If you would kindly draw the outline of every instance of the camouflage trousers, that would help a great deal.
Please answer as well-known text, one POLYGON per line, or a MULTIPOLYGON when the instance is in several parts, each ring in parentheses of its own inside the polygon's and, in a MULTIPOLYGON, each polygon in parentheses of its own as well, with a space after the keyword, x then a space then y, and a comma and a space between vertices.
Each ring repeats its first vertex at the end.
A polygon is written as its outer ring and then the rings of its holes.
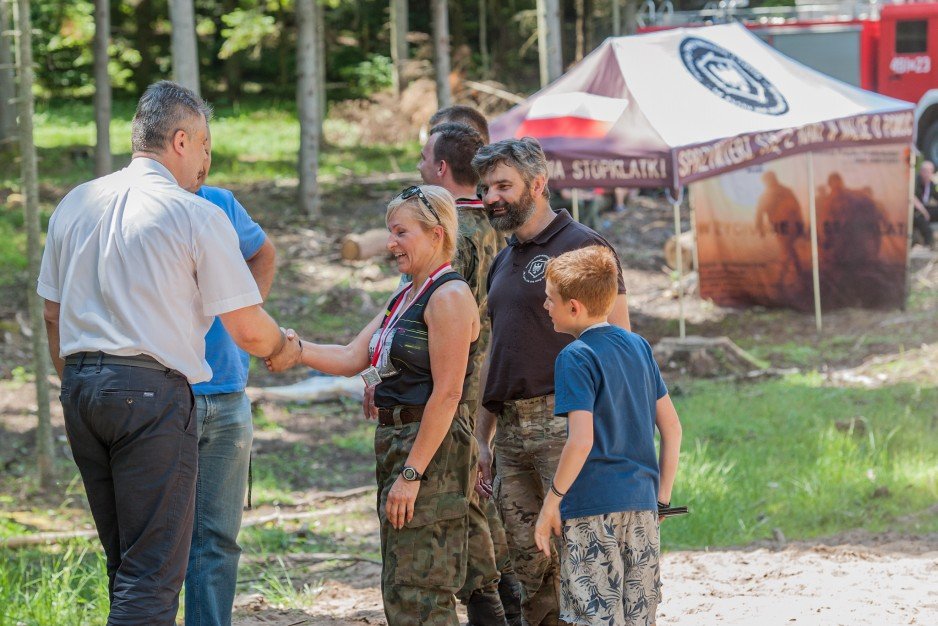
POLYGON ((470 415, 466 405, 461 405, 450 429, 425 471, 426 481, 422 482, 415 504, 414 517, 400 530, 395 530, 387 520, 385 508, 388 492, 400 473, 416 438, 421 423, 398 426, 378 426, 375 433, 376 476, 379 489, 377 506, 381 529, 382 569, 382 590, 385 612, 389 626, 458 626, 454 597, 473 579, 479 580, 477 588, 497 589, 498 580, 492 544, 487 525, 481 530, 477 525, 485 520, 477 498, 472 498, 478 451, 470 429, 470 415), (470 568, 470 552, 474 557, 470 568))
POLYGON ((498 472, 495 482, 495 495, 505 529, 511 558, 515 573, 523 587, 522 611, 528 626, 564 624, 559 618, 559 556, 554 548, 550 559, 537 549, 534 539, 534 526, 555 471, 567 436, 567 419, 553 416, 554 396, 549 395, 506 403, 497 418, 497 428, 494 442, 498 472))

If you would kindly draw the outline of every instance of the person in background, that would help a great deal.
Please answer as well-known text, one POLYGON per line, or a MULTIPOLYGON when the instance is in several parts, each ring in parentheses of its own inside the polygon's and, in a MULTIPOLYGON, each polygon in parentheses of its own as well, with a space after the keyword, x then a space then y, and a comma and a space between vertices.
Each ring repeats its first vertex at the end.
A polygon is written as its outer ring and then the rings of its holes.
MULTIPOLYGON (((251 404, 245 392, 249 368, 249 355, 238 347, 217 316, 205 338, 205 357, 212 370, 212 379, 192 386, 196 404, 199 466, 197 475, 194 525, 185 582, 185 621, 188 626, 230 626, 241 548, 237 541, 247 489, 253 437, 251 404)), ((253 277, 262 298, 266 299, 272 286, 276 267, 276 253, 273 245, 263 230, 251 217, 229 190, 204 185, 211 167, 211 138, 209 134, 206 161, 197 181, 189 190, 220 208, 233 226, 238 238, 238 249, 253 277)))
POLYGON ((615 256, 607 247, 591 246, 560 255, 548 263, 545 307, 556 331, 576 338, 559 353, 555 365, 556 397, 554 413, 569 420, 567 440, 535 526, 535 542, 546 558, 551 555, 551 534, 560 535, 560 618, 572 624, 654 624, 660 596, 660 549, 658 508, 668 508, 679 459, 681 426, 649 344, 639 335, 609 324, 608 317, 616 298, 618 268, 615 256), (655 427, 661 435, 660 458, 655 457, 655 427))
POLYGON ((930 224, 938 221, 938 196, 934 185, 935 166, 932 162, 925 160, 920 166, 918 175, 915 180, 915 184, 913 200, 914 207, 913 218, 913 228, 919 235, 924 245, 928 247, 934 247, 934 236, 930 224))
MULTIPOLYGON (((446 122, 432 128, 426 144, 422 148, 418 168, 424 183, 442 186, 455 197, 459 220, 459 236, 453 266, 466 280, 478 306, 482 321, 477 350, 473 360, 473 374, 463 401, 469 405, 472 429, 479 402, 479 373, 491 330, 485 312, 487 291, 486 280, 491 263, 500 247, 498 235, 487 219, 481 200, 475 197, 478 178, 471 165, 472 159, 483 144, 482 137, 471 127, 461 123, 446 122)), ((481 499, 473 490, 470 511, 470 549, 466 587, 457 595, 466 605, 470 625, 496 624, 507 618, 510 624, 520 624, 520 586, 511 567, 504 531, 493 504, 489 498, 481 499), (497 589, 499 593, 488 593, 497 589)))

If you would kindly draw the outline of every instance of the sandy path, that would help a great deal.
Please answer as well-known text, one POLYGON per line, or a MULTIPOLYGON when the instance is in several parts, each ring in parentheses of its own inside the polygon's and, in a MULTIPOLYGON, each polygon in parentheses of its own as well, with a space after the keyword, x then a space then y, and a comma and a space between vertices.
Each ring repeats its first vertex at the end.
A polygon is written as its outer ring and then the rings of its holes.
MULTIPOLYGON (((838 545, 818 544, 796 544, 779 551, 766 548, 701 552, 669 552, 663 558, 665 600, 658 611, 658 625, 706 626, 712 624, 772 626, 790 625, 849 626, 938 625, 938 537, 897 540, 860 536, 860 541, 838 540, 838 545)), ((237 625, 274 624, 278 626, 384 624, 377 587, 379 568, 366 564, 351 583, 327 582, 312 608, 305 610, 283 611, 261 605, 238 611, 237 625)))

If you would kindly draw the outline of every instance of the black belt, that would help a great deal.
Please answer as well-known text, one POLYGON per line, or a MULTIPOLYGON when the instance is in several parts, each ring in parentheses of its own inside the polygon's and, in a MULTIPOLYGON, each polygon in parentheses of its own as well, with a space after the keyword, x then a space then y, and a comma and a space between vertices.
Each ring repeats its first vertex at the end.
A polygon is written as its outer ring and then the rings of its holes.
POLYGON ((385 426, 403 425, 421 421, 424 412, 425 406, 421 405, 413 406, 400 405, 390 408, 378 408, 378 420, 380 425, 385 426), (397 419, 395 419, 395 413, 397 413, 397 419))
POLYGON ((141 354, 132 356, 122 356, 112 355, 101 352, 80 352, 69 355, 65 358, 66 365, 74 365, 81 366, 85 364, 92 365, 116 365, 146 368, 164 372, 175 371, 167 367, 148 355, 141 354))

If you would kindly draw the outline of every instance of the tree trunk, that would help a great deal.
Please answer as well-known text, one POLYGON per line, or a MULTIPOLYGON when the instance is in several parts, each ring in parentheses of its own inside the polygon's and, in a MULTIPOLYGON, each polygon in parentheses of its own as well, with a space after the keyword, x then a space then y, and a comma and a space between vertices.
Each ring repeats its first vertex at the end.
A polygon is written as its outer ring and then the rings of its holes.
MULTIPOLYGON (((224 71, 227 95, 233 101, 239 100, 242 92, 241 88, 242 76, 242 52, 236 52, 224 60, 224 71)), ((224 14, 228 14, 238 8, 237 0, 225 0, 223 7, 224 14)))
POLYGON ((315 4, 316 12, 317 38, 317 74, 316 83, 318 86, 319 104, 320 108, 319 117, 319 126, 320 144, 323 136, 323 127, 327 112, 327 91, 326 86, 327 82, 325 20, 323 2, 322 0, 316 0, 315 4))
POLYGON ((452 105, 452 98, 449 80, 450 70, 450 42, 448 8, 448 0, 432 0, 433 26, 434 49, 438 108, 445 108, 452 105))
POLYGON ((489 72, 490 68, 489 63, 488 32, 487 18, 488 14, 487 0, 478 0, 479 46, 482 68, 482 74, 485 79, 489 78, 489 72))
POLYGON ((108 72, 110 33, 110 0, 95 0, 94 70, 95 82, 95 90, 94 101, 96 133, 94 176, 98 177, 106 175, 112 172, 112 160, 109 128, 111 119, 112 99, 112 90, 108 72))
POLYGON ((560 21, 560 13, 559 0, 537 0, 538 35, 541 87, 545 86, 559 77, 563 73, 560 21))
POLYGON ((289 40, 288 15, 284 5, 284 0, 278 0, 278 17, 277 22, 280 26, 278 37, 278 82, 280 88, 286 90, 290 81, 290 77, 288 69, 288 46, 289 40))
POLYGON ((387 253, 388 230, 384 228, 367 230, 363 233, 352 233, 343 237, 341 245, 341 257, 346 260, 364 260, 387 253))
POLYGON ((578 62, 582 60, 584 55, 585 41, 585 0, 575 0, 574 4, 575 6, 575 61, 578 62))
POLYGON ((318 216, 320 211, 320 199, 318 181, 318 161, 320 141, 321 115, 320 99, 317 90, 322 86, 316 84, 319 66, 318 53, 319 47, 317 42, 319 31, 316 21, 317 12, 314 4, 317 0, 296 0, 296 11, 298 35, 297 42, 297 106, 300 125, 300 146, 298 163, 299 171, 299 206, 311 218, 318 216))
POLYGON ((53 442, 50 417, 48 373, 50 362, 42 312, 42 302, 35 289, 40 267, 41 255, 37 160, 33 136, 34 102, 32 92, 34 79, 33 66, 30 11, 29 0, 18 0, 17 21, 16 28, 19 32, 19 82, 18 99, 21 161, 29 275, 28 300, 29 315, 32 332, 32 345, 37 407, 36 455, 40 486, 44 491, 54 486, 53 442))
POLYGON ((135 33, 138 49, 141 59, 134 73, 134 80, 138 95, 142 95, 146 89, 153 81, 155 63, 152 46, 148 41, 151 37, 151 31, 154 20, 153 13, 153 0, 140 0, 135 11, 135 33))
POLYGON ((9 33, 11 29, 9 6, 4 2, 0 1, 0 149, 4 149, 16 141, 16 110, 14 101, 15 95, 15 77, 13 69, 12 38, 9 33))
POLYGON ((406 80, 404 76, 405 65, 408 58, 408 46, 406 38, 408 30, 408 0, 391 0, 390 7, 391 53, 393 64, 393 83, 395 92, 399 95, 406 86, 406 80))
POLYGON ((172 54, 173 78, 176 82, 200 95, 199 80, 199 69, 194 16, 193 0, 169 0, 169 10, 172 34, 171 42, 172 54))

